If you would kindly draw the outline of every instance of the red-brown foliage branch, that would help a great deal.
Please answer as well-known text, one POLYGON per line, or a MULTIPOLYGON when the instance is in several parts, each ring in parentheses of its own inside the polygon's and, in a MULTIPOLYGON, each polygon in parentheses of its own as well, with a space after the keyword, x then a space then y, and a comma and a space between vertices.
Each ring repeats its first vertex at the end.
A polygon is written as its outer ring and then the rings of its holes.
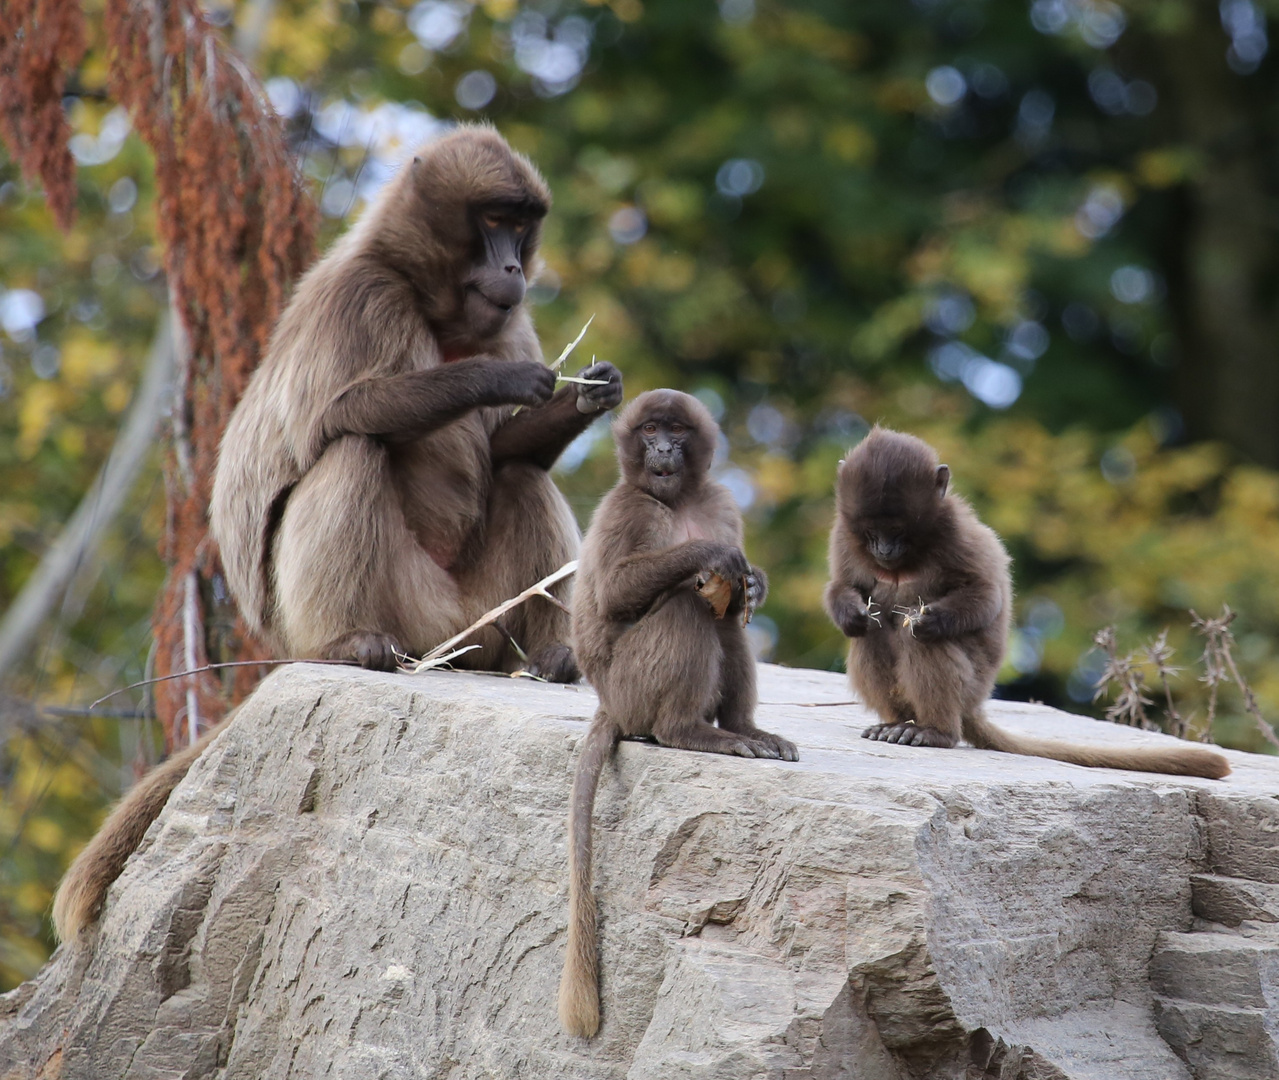
MULTIPOLYGON (((110 90, 154 153, 158 219, 170 291, 185 331, 166 474, 168 519, 163 549, 170 571, 155 612, 156 677, 212 662, 263 656, 229 605, 215 546, 207 533, 207 509, 218 444, 229 416, 262 354, 290 283, 312 257, 316 215, 261 86, 190 0, 107 0, 103 17, 109 52, 110 90)), ((62 221, 68 221, 74 182, 60 100, 65 73, 83 54, 83 14, 74 0, 6 0, 0 27, 0 98, 4 135, 29 175, 39 175, 62 221), (44 63, 26 63, 24 43, 38 43, 44 63), (44 131, 38 150, 20 132, 44 131)), ((240 667, 224 680, 212 672, 156 684, 157 709, 171 746, 221 716, 259 678, 260 669, 240 667)))
POLYGON ((77 5, 61 0, 4 0, 0 5, 0 132, 29 182, 42 181, 50 208, 61 228, 69 228, 75 216, 75 165, 68 146, 70 132, 62 104, 67 71, 78 66, 86 50, 82 15, 77 5))

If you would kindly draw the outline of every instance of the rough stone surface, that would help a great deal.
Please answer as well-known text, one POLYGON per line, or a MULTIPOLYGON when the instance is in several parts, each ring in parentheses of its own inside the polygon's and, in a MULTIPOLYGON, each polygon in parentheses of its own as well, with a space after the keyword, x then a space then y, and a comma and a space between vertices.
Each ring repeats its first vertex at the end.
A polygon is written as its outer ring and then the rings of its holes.
MULTIPOLYGON (((859 739, 870 720, 835 674, 762 667, 760 723, 800 745, 800 763, 730 759, 625 742, 602 780, 595 819, 605 1024, 589 1044, 559 1032, 554 1004, 566 926, 565 817, 577 747, 596 702, 591 690, 448 672, 415 677, 296 665, 272 676, 181 785, 112 890, 101 926, 84 948, 63 948, 36 978, 0 1000, 0 1078, 282 1080, 286 1078, 581 1078, 585 1080, 973 1080, 1182 1080, 1274 1075, 1276 1016, 1264 891, 1247 883, 1279 883, 1279 761, 1232 752, 1233 775, 1223 783, 1099 770, 981 751, 909 748, 859 739), (1194 894, 1236 896, 1237 930, 1191 911, 1194 894)), ((1106 743, 1150 743, 1161 738, 1032 706, 993 703, 991 717, 1014 731, 1106 743)))

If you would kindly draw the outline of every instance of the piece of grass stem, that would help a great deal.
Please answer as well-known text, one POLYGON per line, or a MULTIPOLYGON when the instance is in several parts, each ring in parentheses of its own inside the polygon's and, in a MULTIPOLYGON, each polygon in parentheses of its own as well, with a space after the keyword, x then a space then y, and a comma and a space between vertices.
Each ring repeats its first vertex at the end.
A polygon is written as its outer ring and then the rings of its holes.
POLYGON ((448 653, 474 632, 489 625, 517 606, 533 596, 541 596, 556 603, 562 603, 548 592, 549 587, 574 573, 578 565, 577 560, 573 560, 514 597, 493 608, 459 633, 429 651, 410 669, 415 672, 429 670, 442 655, 448 653))

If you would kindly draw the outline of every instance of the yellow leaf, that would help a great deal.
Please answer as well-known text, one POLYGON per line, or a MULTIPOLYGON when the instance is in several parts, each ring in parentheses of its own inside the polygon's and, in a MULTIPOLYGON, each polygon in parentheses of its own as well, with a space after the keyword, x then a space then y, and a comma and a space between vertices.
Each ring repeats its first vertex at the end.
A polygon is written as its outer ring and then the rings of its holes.
POLYGON ((86 389, 99 379, 115 373, 119 368, 122 357, 119 349, 86 333, 69 334, 63 345, 62 358, 62 369, 64 382, 74 390, 86 389))
POLYGON ((45 852, 54 853, 61 851, 65 838, 62 828, 55 822, 47 818, 36 817, 29 820, 25 829, 26 837, 33 846, 45 852))
POLYGON ((845 123, 833 126, 825 135, 824 144, 827 153, 839 160, 851 164, 868 164, 874 159, 876 148, 876 139, 864 126, 854 123, 845 123))
POLYGON ((46 436, 57 412, 59 389, 54 383, 41 381, 29 386, 23 395, 19 411, 19 433, 16 446, 19 457, 25 461, 35 456, 46 436))
POLYGON ((103 393, 103 403, 112 414, 119 414, 125 409, 131 400, 132 392, 130 386, 124 380, 116 379, 111 382, 103 393))
POLYGON ((799 468, 790 458, 774 454, 766 454, 760 459, 755 476, 756 485, 768 501, 775 503, 788 500, 797 494, 799 479, 799 468))

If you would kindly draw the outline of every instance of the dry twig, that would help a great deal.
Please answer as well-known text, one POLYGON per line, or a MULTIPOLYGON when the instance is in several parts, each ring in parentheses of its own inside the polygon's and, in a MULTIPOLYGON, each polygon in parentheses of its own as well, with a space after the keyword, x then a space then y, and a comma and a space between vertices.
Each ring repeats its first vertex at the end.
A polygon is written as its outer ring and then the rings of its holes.
MULTIPOLYGON (((565 346, 558 358, 549 365, 550 369, 557 372, 572 352, 581 341, 596 315, 592 314, 574 340, 565 346)), ((518 404, 512 411, 511 415, 513 416, 519 413, 524 406, 518 404)))
POLYGON ((287 658, 283 659, 268 659, 211 663, 188 670, 170 673, 166 675, 142 680, 116 690, 92 702, 88 708, 92 710, 105 701, 127 691, 215 670, 257 666, 275 666, 300 663, 347 666, 353 666, 357 664, 356 660, 336 659, 287 658))
POLYGON ((1208 724, 1209 733, 1215 716, 1218 687, 1224 681, 1227 671, 1243 696, 1245 710, 1249 713, 1262 736, 1275 747, 1279 749, 1279 739, 1272 725, 1264 719, 1253 691, 1239 671, 1231 652, 1236 642, 1230 626, 1238 614, 1223 604, 1222 614, 1216 618, 1203 619, 1192 609, 1190 613, 1194 629, 1204 637, 1205 643, 1202 661, 1206 670, 1199 680, 1208 685, 1210 694, 1208 724))
POLYGON ((922 597, 918 597, 918 604, 916 608, 895 607, 891 610, 902 619, 903 628, 909 631, 912 637, 915 637, 914 623, 927 613, 927 605, 922 601, 922 597))
POLYGON ((426 653, 419 661, 410 663, 409 669, 416 673, 431 669, 462 652, 480 646, 471 646, 457 652, 451 651, 474 632, 485 627, 499 619, 507 612, 534 596, 540 596, 562 606, 561 602, 547 591, 549 587, 574 573, 579 563, 573 560, 514 597, 493 608, 465 629, 426 653))
POLYGON ((1169 663, 1175 651, 1167 642, 1168 629, 1164 628, 1154 640, 1144 648, 1147 660, 1155 669, 1159 677, 1165 696, 1165 708, 1168 732, 1179 738, 1186 738, 1189 723, 1188 719, 1181 716, 1174 703, 1170 682, 1182 669, 1169 663))
POLYGON ((1109 625, 1094 635, 1094 642, 1107 655, 1107 662, 1097 682, 1093 701, 1104 697, 1112 682, 1119 688, 1116 699, 1106 710, 1105 715, 1108 720, 1147 730, 1154 729, 1145 708, 1154 702, 1145 695, 1145 676, 1140 664, 1136 663, 1132 653, 1119 656, 1115 628, 1109 625))

